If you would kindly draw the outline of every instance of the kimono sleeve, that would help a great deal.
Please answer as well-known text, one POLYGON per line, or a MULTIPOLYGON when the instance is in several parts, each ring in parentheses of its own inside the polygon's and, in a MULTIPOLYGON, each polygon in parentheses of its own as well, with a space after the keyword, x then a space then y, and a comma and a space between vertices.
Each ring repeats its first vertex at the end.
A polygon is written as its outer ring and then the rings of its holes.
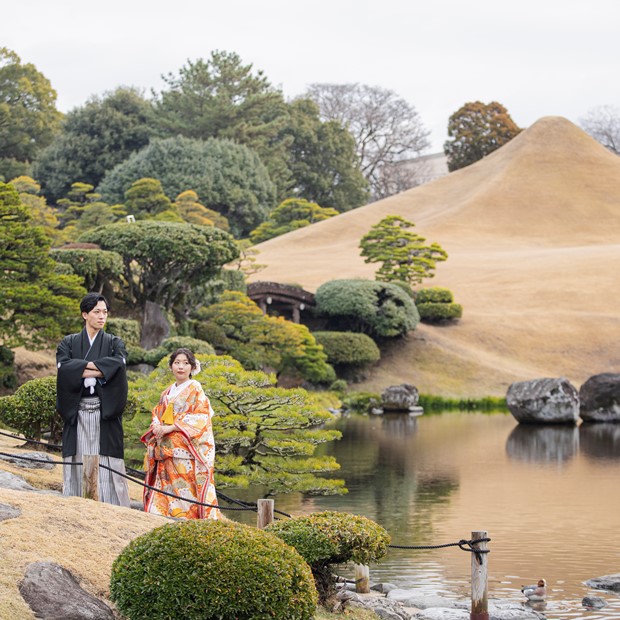
POLYGON ((57 394, 56 407, 59 414, 64 421, 73 425, 77 416, 77 406, 81 397, 83 385, 82 374, 87 364, 84 359, 72 359, 72 336, 67 336, 60 343, 57 348, 56 356, 57 364, 57 394))

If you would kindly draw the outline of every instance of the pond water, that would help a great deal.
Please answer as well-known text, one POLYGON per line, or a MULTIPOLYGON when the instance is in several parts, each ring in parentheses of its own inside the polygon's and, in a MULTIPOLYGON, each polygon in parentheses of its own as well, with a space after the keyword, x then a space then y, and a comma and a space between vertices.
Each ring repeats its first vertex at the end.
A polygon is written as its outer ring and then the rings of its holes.
MULTIPOLYGON (((405 414, 378 416, 346 416, 333 423, 344 435, 324 451, 336 457, 342 468, 338 476, 345 479, 349 494, 342 496, 305 498, 297 494, 276 497, 276 509, 296 515, 323 510, 339 510, 364 515, 384 526, 392 536, 392 544, 413 546, 445 544, 471 538, 471 531, 487 531, 489 538, 489 598, 524 602, 519 587, 546 578, 549 596, 544 611, 547 619, 620 619, 620 595, 588 588, 583 582, 587 579, 620 572, 620 424, 533 427, 518 425, 509 413, 446 413, 415 417, 405 414), (601 596, 610 604, 602 610, 588 611, 580 604, 585 595, 601 596)), ((455 547, 436 550, 390 550, 384 560, 371 566, 371 582, 387 582, 453 598, 470 598, 471 555, 455 547)), ((233 519, 246 520, 251 513, 228 513, 233 519)), ((232 497, 241 496, 230 490, 232 497)))

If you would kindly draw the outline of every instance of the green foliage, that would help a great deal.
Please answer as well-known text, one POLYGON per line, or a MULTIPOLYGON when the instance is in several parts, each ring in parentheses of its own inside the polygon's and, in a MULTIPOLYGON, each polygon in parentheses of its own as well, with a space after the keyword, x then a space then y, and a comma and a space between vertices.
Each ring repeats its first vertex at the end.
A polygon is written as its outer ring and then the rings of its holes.
POLYGON ((329 208, 323 208, 316 204, 303 199, 289 198, 283 202, 270 213, 268 220, 250 233, 250 238, 253 243, 259 243, 269 239, 329 218, 339 214, 337 210, 329 208))
POLYGON ((457 319, 462 317, 462 306, 453 302, 453 293, 448 289, 440 287, 432 287, 417 291, 415 303, 420 315, 422 322, 431 323, 437 323, 457 319))
MULTIPOLYGON (((237 54, 214 50, 208 60, 189 61, 176 75, 163 76, 168 88, 160 93, 154 104, 160 129, 165 135, 180 136, 204 140, 211 138, 224 139, 246 146, 256 152, 267 168, 269 177, 275 183, 278 196, 291 184, 290 172, 286 163, 289 138, 281 134, 288 121, 287 105, 281 92, 272 87, 261 71, 253 71, 252 65, 244 65, 237 54)), ((182 189, 194 189, 205 199, 203 192, 196 187, 188 186, 182 189)))
POLYGON ((79 301, 85 292, 77 276, 56 274, 54 261, 48 256, 50 242, 42 228, 33 225, 27 209, 21 205, 18 193, 11 185, 0 183, 0 255, 2 259, 2 268, 0 272, 0 296, 2 300, 2 311, 0 315, 0 342, 6 346, 17 346, 21 345, 42 346, 49 345, 74 330, 79 323, 79 301))
POLYGON ((239 360, 246 369, 261 369, 270 368, 281 374, 293 375, 315 383, 332 382, 335 378, 334 372, 327 362, 327 357, 306 326, 290 322, 281 317, 265 316, 255 303, 242 293, 231 290, 222 296, 219 302, 198 310, 196 316, 199 321, 196 326, 197 335, 212 343, 219 352, 228 354, 239 360))
POLYGON ((184 221, 176 211, 171 201, 164 193, 160 181, 150 178, 141 178, 133 183, 125 193, 125 205, 128 213, 133 215, 138 219, 164 219, 167 221, 184 221))
POLYGON ((332 208, 341 213, 358 207, 366 203, 369 197, 368 183, 361 171, 354 138, 340 122, 335 120, 321 121, 318 106, 310 99, 297 99, 289 104, 290 120, 281 133, 285 137, 293 138, 289 149, 289 165, 294 181, 288 189, 289 195, 293 194, 319 204, 326 208, 332 208))
POLYGON ((200 196, 205 206, 226 217, 234 234, 238 236, 247 234, 265 219, 275 202, 275 188, 265 167, 256 153, 247 147, 227 140, 211 139, 204 141, 178 137, 152 140, 149 145, 131 156, 106 174, 98 189, 109 202, 121 202, 125 192, 136 179, 148 177, 160 180, 166 196, 172 199, 187 190, 193 190, 200 196))
POLYGON ((113 562, 110 586, 111 597, 128 620, 166 620, 173 618, 188 620, 218 620, 226 618, 245 620, 261 620, 265 618, 285 618, 289 620, 310 620, 314 617, 317 595, 310 570, 298 553, 275 536, 262 530, 231 522, 208 520, 192 520, 163 526, 135 538, 113 562))
POLYGON ((13 389, 16 385, 17 381, 14 363, 14 354, 11 349, 0 345, 0 390, 7 389, 13 389))
POLYGON ((131 154, 146 146, 153 134, 152 107, 136 89, 121 87, 101 97, 94 96, 84 105, 70 111, 63 122, 62 129, 47 148, 40 153, 35 163, 35 175, 43 183, 45 195, 50 199, 56 201, 66 195, 72 182, 79 180, 95 187, 99 184, 106 172, 122 162, 131 154))
POLYGON ((430 302, 428 303, 417 303, 416 306, 420 315, 422 322, 429 323, 438 323, 458 319, 462 317, 463 310, 461 304, 451 303, 438 303, 430 302))
MULTIPOLYGON (((229 357, 198 355, 203 367, 196 379, 200 381, 213 406, 215 413, 213 420, 216 447, 216 479, 219 488, 261 485, 266 489, 266 496, 278 493, 300 492, 310 494, 340 494, 346 492, 343 480, 325 479, 320 476, 339 470, 339 466, 333 457, 314 455, 318 445, 341 438, 341 432, 322 428, 333 417, 313 394, 301 389, 285 389, 275 387, 275 377, 256 371, 245 371, 239 362, 229 357)), ((168 368, 167 359, 163 359, 153 373, 131 385, 130 391, 135 391, 143 411, 149 411, 158 401, 161 391, 171 383, 173 378, 168 368)), ((150 422, 150 414, 143 413, 124 429, 130 438, 138 439, 150 422)))
POLYGON ((64 198, 58 200, 60 226, 63 234, 63 238, 73 240, 82 232, 100 226, 113 223, 126 215, 126 211, 122 205, 111 206, 101 200, 101 195, 93 191, 93 185, 77 182, 72 184, 70 190, 64 198))
POLYGON ((441 287, 432 287, 430 288, 424 288, 417 291, 415 297, 416 305, 427 303, 452 303, 454 300, 453 293, 448 289, 441 287))
POLYGON ((391 541, 389 534, 384 528, 366 517, 338 512, 321 512, 284 521, 275 522, 269 525, 266 530, 280 537, 289 545, 295 548, 311 567, 317 586, 321 602, 325 602, 334 591, 336 581, 330 565, 352 562, 363 564, 375 562, 384 556, 391 541))
POLYGON ((20 57, 14 52, 5 47, 0 47, 0 178, 9 179, 29 173, 27 165, 34 159, 39 151, 50 143, 60 123, 62 116, 56 109, 56 93, 47 79, 32 63, 22 64, 20 57))
POLYGON ((89 291, 102 291, 105 284, 111 285, 120 282, 124 273, 124 266, 121 256, 116 252, 94 249, 71 248, 50 250, 50 255, 56 262, 70 265, 73 273, 81 277, 84 288, 89 291))
POLYGON ((451 398, 424 394, 420 394, 418 404, 427 412, 435 411, 440 412, 453 410, 468 411, 472 410, 489 412, 504 411, 508 411, 505 398, 503 397, 485 397, 476 399, 472 398, 451 398))
POLYGON ((141 330, 140 323, 136 320, 121 318, 109 318, 106 323, 105 328, 106 332, 119 337, 123 340, 126 346, 133 345, 140 345, 141 330))
POLYGON ((64 238, 62 233, 59 229, 59 221, 57 216, 56 209, 48 205, 45 197, 39 195, 40 191, 40 185, 29 176, 19 176, 10 180, 10 184, 18 191, 21 204, 27 208, 32 218, 33 225, 43 227, 45 232, 50 238, 52 245, 62 245, 64 238))
POLYGON ((343 365, 365 366, 379 361, 381 355, 379 349, 374 341, 366 334, 350 332, 323 331, 312 333, 318 343, 322 345, 327 355, 329 363, 336 366, 343 365))
POLYGON ((450 139, 444 143, 444 152, 447 157, 449 171, 453 171, 475 163, 507 143, 522 131, 514 122, 503 105, 494 101, 488 104, 477 101, 467 103, 450 116, 448 127, 448 135, 450 139))
POLYGON ((116 252, 121 255, 124 266, 124 276, 128 286, 125 292, 125 300, 129 305, 142 307, 147 300, 157 303, 168 310, 176 306, 182 306, 186 297, 194 287, 200 286, 219 273, 221 266, 238 256, 237 248, 230 234, 218 229, 190 224, 149 221, 139 221, 134 223, 119 223, 97 228, 84 234, 79 240, 99 244, 102 249, 116 252))
POLYGON ((370 413, 373 408, 381 406, 381 396, 379 393, 369 392, 350 392, 342 397, 342 406, 344 410, 364 414, 370 413))
POLYGON ((174 205, 177 211, 185 222, 202 225, 214 226, 228 232, 230 228, 227 218, 213 210, 207 208, 198 201, 198 194, 192 190, 187 190, 179 194, 176 198, 174 205))
POLYGON ((384 282, 402 281, 412 285, 420 282, 425 278, 433 277, 436 263, 447 259, 447 254, 439 244, 433 243, 425 246, 425 238, 409 230, 416 225, 399 216, 388 216, 375 225, 371 229, 360 241, 361 256, 365 257, 365 263, 382 263, 376 274, 376 279, 384 282))
POLYGON ((30 380, 18 388, 12 396, 0 398, 0 419, 9 426, 29 438, 40 440, 42 431, 47 430, 51 432, 52 442, 59 442, 62 425, 62 421, 56 410, 56 376, 30 380))
POLYGON ((397 284, 359 279, 361 280, 333 280, 325 283, 318 288, 315 295, 316 311, 329 320, 329 328, 334 330, 363 332, 374 338, 392 338, 402 336, 415 327, 420 319, 412 299, 397 284))

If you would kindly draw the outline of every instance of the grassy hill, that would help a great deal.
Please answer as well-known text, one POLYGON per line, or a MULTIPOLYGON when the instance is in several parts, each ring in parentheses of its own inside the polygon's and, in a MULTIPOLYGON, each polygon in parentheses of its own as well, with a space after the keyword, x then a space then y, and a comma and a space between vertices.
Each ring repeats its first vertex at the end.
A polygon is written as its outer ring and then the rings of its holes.
POLYGON ((465 309, 459 324, 443 327, 420 326, 406 341, 393 346, 360 389, 377 389, 399 382, 414 383, 422 392, 452 396, 503 395, 510 382, 544 376, 566 376, 577 386, 594 373, 620 371, 620 353, 615 345, 620 339, 620 278, 617 274, 620 256, 620 159, 564 118, 546 116, 494 153, 475 164, 430 183, 260 244, 259 262, 268 266, 252 279, 299 284, 311 291, 332 278, 374 277, 375 266, 365 264, 359 254, 358 242, 371 226, 387 215, 398 214, 416 223, 418 233, 441 244, 449 254, 448 261, 439 265, 436 277, 424 284, 448 287, 465 309))

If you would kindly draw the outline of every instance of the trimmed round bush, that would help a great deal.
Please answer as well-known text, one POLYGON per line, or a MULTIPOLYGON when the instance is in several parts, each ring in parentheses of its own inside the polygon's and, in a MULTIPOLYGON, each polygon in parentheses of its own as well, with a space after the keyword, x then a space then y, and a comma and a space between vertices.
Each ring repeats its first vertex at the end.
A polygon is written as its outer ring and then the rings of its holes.
POLYGON ((417 291, 415 295, 416 305, 427 303, 451 303, 454 301, 453 294, 449 289, 438 287, 431 287, 429 288, 424 288, 417 291))
POLYGON ((59 441, 62 427, 62 420, 56 411, 56 376, 52 376, 31 380, 20 386, 12 396, 0 398, 0 419, 6 424, 28 438, 39 440, 43 430, 49 430, 51 434, 51 440, 55 443, 59 441))
POLYGON ((139 345, 140 341, 140 333, 141 331, 140 324, 137 320, 120 318, 111 318, 107 320, 105 331, 106 332, 119 337, 123 340, 126 346, 131 345, 139 345))
POLYGON ((366 334, 350 332, 322 331, 312 333, 318 343, 322 345, 328 358, 329 363, 334 365, 367 365, 376 362, 380 359, 380 350, 374 341, 366 334))
POLYGON ((416 304, 422 321, 426 323, 436 323, 462 318, 462 307, 460 304, 452 303, 432 303, 422 303, 416 304))
POLYGON ((391 540, 390 536, 384 528, 366 517, 339 512, 326 511, 284 521, 273 522, 265 530, 275 534, 298 551, 312 569, 321 603, 327 601, 335 590, 336 580, 331 565, 352 562, 366 564, 376 561, 385 555, 391 540))
POLYGON ((347 411, 352 411, 356 413, 361 413, 365 414, 370 412, 374 407, 381 407, 381 396, 379 393, 369 392, 348 392, 342 399, 342 406, 347 411))
POLYGON ((122 613, 131 620, 168 620, 172 617, 187 620, 257 620, 267 618, 286 618, 290 620, 310 620, 315 616, 317 595, 310 569, 299 553, 275 536, 265 531, 227 521, 191 520, 162 526, 133 540, 113 562, 111 578, 111 597, 122 613))
POLYGON ((392 283, 360 279, 354 280, 334 280, 324 283, 317 289, 315 297, 316 313, 320 316, 328 319, 330 330, 336 330, 367 333, 374 338, 392 338, 404 336, 407 332, 414 329, 419 321, 419 314, 413 301, 401 287, 392 283))

